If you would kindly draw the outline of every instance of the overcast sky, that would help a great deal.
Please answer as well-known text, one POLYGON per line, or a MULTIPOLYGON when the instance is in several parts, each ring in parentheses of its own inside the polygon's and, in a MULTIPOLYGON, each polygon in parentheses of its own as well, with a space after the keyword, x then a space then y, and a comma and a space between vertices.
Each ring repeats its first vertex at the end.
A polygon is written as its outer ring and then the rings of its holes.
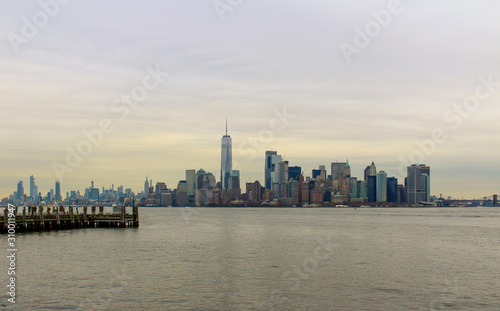
POLYGON ((476 198, 500 192, 500 168, 497 164, 500 154, 500 84, 500 44, 499 1, 401 1, 399 6, 392 1, 270 0, 128 1, 66 1, 48 6, 50 17, 36 1, 0 1, 0 69, 1 111, 0 198, 13 192, 19 179, 24 181, 25 192, 29 194, 29 176, 34 175, 44 196, 62 175, 62 192, 88 187, 92 179, 99 188, 123 185, 139 193, 146 175, 155 182, 162 181, 174 189, 187 169, 205 169, 220 177, 220 145, 227 117, 233 144, 233 158, 241 172, 241 183, 264 179, 264 150, 275 150, 293 165, 302 166, 306 175, 319 166, 349 159, 353 176, 363 177, 363 169, 373 161, 390 176, 404 177, 398 168, 416 160, 431 166, 432 194, 476 198), (110 119, 112 129, 77 166, 66 161, 68 147, 74 149, 88 140, 82 132, 98 129, 101 120, 110 119), (149 80, 147 98, 129 109, 120 97, 141 89, 144 79, 149 80), (159 70, 161 83, 154 88, 156 80, 148 78, 148 68, 159 70), (447 138, 429 144, 434 130, 447 138), (420 149, 415 141, 428 140, 420 149), (470 110, 461 107, 465 99, 470 110), (278 118, 285 111, 289 119, 278 118), (53 168, 58 164, 60 177, 53 168))

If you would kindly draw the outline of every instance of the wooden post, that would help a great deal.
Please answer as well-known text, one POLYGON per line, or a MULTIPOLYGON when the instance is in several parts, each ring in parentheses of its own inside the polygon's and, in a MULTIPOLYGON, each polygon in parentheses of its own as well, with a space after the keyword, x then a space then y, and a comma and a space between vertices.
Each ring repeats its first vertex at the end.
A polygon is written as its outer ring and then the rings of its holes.
POLYGON ((104 207, 103 206, 99 206, 99 214, 102 215, 104 214, 104 207))
POLYGON ((23 210, 23 225, 25 230, 27 229, 26 216, 26 207, 24 207, 23 210))
POLYGON ((59 208, 55 208, 56 216, 56 221, 57 227, 60 227, 60 221, 59 212, 59 208))
POLYGON ((83 210, 84 218, 84 226, 86 227, 88 226, 87 219, 87 208, 89 207, 85 206, 84 206, 83 210))
POLYGON ((133 212, 134 220, 133 225, 134 227, 138 227, 139 225, 139 215, 138 211, 139 207, 137 206, 133 206, 133 212))
POLYGON ((39 207, 40 221, 40 226, 43 230, 44 226, 44 222, 43 207, 39 207))
POLYGON ((48 206, 47 211, 48 226, 49 230, 50 230, 52 226, 51 217, 50 218, 51 214, 51 208, 49 207, 48 206))
POLYGON ((125 227, 126 225, 125 218, 126 210, 125 206, 122 206, 121 209, 121 226, 125 227))
POLYGON ((80 217, 78 209, 78 207, 76 207, 76 211, 75 215, 77 226, 78 227, 80 227, 80 217))
POLYGON ((95 215, 96 213, 96 206, 92 206, 92 214, 95 215))
POLYGON ((70 205, 69 210, 71 221, 71 225, 73 226, 75 222, 74 218, 73 207, 71 206, 70 205))

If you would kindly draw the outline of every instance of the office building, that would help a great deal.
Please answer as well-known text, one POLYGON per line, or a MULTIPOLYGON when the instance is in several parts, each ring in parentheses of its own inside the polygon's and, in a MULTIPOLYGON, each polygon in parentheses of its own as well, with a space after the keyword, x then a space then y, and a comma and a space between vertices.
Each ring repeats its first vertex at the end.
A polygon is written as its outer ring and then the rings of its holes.
POLYGON ((224 191, 228 189, 228 183, 229 177, 232 171, 232 142, 230 137, 227 132, 227 118, 226 121, 226 134, 222 137, 221 152, 221 177, 220 181, 221 183, 221 187, 224 191))
POLYGON ((277 151, 266 151, 265 154, 265 189, 271 189, 272 185, 272 173, 273 171, 274 173, 276 164, 280 161, 276 161, 277 151))
POLYGON ((194 196, 194 192, 196 188, 196 171, 193 169, 189 169, 191 170, 186 170, 186 178, 187 188, 188 186, 187 192, 188 196, 194 196))
POLYGON ((398 181, 396 177, 391 177, 387 178, 387 202, 395 203, 399 203, 399 202, 398 181))
POLYGON ((386 202, 387 200, 387 173, 383 171, 381 171, 377 174, 376 185, 376 201, 379 202, 386 202))
POLYGON ((407 199, 409 204, 418 204, 421 202, 430 202, 430 167, 423 164, 413 164, 407 167, 407 199))
POLYGON ((61 191, 60 186, 60 181, 56 181, 55 184, 55 194, 54 199, 57 201, 62 201, 61 191))

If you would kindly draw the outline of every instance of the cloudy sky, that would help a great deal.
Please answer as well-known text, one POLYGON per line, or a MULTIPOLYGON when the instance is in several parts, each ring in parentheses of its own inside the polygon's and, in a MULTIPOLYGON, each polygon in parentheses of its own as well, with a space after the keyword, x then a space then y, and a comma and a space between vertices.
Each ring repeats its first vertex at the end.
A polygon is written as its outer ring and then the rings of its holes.
POLYGON ((185 175, 185 170, 202 168, 220 176, 220 143, 227 117, 233 144, 233 158, 241 172, 242 182, 263 180, 264 150, 277 150, 292 165, 302 166, 308 176, 319 165, 349 159, 354 176, 362 177, 362 169, 373 161, 391 176, 404 177, 402 168, 411 161, 431 165, 433 194, 477 198, 500 192, 500 168, 497 164, 500 153, 500 83, 499 1, 392 1, 270 0, 68 1, 43 0, 44 8, 36 1, 0 1, 0 105, 1 111, 0 198, 13 192, 19 179, 24 181, 25 191, 29 193, 29 176, 33 174, 43 195, 61 178, 62 192, 88 187, 93 179, 97 186, 123 185, 140 192, 146 173, 154 182, 163 181, 173 188, 185 175), (104 121, 108 133, 92 135, 95 145, 83 133, 96 133, 104 121), (79 159, 67 155, 78 148, 86 154, 79 159))

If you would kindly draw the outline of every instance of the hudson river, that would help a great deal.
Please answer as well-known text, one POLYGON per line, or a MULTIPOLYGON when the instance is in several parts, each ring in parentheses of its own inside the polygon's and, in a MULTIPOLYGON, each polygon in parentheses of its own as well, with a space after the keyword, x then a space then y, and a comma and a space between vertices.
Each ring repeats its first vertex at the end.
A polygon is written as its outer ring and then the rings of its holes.
MULTIPOLYGON (((140 213, 140 227, 121 229, 82 229, 56 232, 17 234, 16 304, 7 303, 6 289, 2 294, 1 310, 307 310, 500 310, 500 208, 422 208, 350 209, 237 208, 141 208, 140 213)), ((7 262, 4 254, 2 261, 1 282, 5 290, 7 283, 7 262)), ((6 235, 1 235, 2 245, 6 254, 6 235)))

